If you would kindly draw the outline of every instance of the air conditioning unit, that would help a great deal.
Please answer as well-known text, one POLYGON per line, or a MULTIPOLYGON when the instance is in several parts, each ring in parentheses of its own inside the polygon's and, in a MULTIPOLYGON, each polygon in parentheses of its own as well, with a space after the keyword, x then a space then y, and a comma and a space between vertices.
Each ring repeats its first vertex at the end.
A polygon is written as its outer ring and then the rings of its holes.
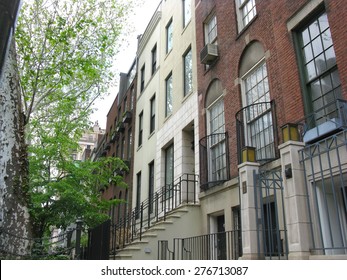
POLYGON ((209 65, 213 63, 218 57, 218 46, 214 44, 206 44, 200 53, 200 62, 203 64, 207 64, 209 65))

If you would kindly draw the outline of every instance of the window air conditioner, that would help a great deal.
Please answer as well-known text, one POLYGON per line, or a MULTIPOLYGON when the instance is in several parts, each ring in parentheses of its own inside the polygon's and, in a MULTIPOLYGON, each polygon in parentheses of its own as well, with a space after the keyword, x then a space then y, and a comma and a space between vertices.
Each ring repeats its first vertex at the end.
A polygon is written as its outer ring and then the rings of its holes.
POLYGON ((209 65, 213 63, 218 57, 218 46, 214 44, 206 44, 200 53, 200 60, 202 64, 207 64, 209 65))

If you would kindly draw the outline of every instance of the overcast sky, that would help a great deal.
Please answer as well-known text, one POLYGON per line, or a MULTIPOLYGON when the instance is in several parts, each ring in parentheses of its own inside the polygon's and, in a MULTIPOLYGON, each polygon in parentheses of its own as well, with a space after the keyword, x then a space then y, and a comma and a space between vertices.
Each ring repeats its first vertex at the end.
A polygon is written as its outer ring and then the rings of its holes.
MULTIPOLYGON (((136 8, 132 19, 134 26, 135 30, 133 34, 129 34, 128 39, 129 46, 124 46, 121 50, 117 57, 115 62, 117 66, 117 70, 121 72, 128 72, 132 62, 135 57, 136 53, 137 41, 137 36, 143 33, 152 16, 159 4, 161 0, 143 0, 144 4, 136 8)), ((110 89, 110 95, 103 100, 97 100, 94 107, 98 108, 96 112, 92 115, 90 120, 94 123, 94 122, 98 121, 101 128, 106 128, 106 118, 110 108, 118 92, 118 88, 110 89)), ((116 77, 119 78, 119 73, 116 73, 116 77)))

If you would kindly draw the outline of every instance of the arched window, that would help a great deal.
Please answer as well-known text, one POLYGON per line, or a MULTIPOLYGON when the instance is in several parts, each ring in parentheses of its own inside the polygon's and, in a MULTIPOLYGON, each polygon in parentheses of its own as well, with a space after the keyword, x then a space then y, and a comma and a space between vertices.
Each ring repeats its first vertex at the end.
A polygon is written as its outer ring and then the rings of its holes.
POLYGON ((243 109, 237 114, 242 118, 243 134, 241 137, 244 141, 243 146, 250 146, 256 148, 256 157, 257 161, 267 160, 275 158, 274 132, 273 121, 274 116, 272 110, 269 87, 267 68, 265 58, 265 54, 263 46, 258 42, 253 42, 245 51, 242 57, 240 67, 240 76, 242 80, 242 99, 243 109))
POLYGON ((224 103, 222 86, 220 80, 214 80, 207 91, 205 106, 206 110, 206 118, 207 136, 200 140, 200 145, 202 148, 203 157, 201 161, 202 172, 205 176, 201 181, 202 185, 206 184, 206 189, 218 183, 229 179, 228 164, 229 160, 227 150, 227 139, 225 131, 224 103))

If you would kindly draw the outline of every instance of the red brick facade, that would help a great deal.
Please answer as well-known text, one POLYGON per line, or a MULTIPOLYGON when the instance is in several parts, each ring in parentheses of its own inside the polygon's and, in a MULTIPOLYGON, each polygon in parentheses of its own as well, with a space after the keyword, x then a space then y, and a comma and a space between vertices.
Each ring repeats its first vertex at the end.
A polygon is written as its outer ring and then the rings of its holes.
MULTIPOLYGON (((106 138, 104 152, 103 156, 111 157, 118 157, 128 164, 129 172, 124 173, 124 180, 128 187, 127 189, 112 185, 104 191, 103 196, 106 199, 111 199, 116 198, 125 200, 126 204, 122 204, 118 207, 111 209, 109 214, 112 218, 114 222, 118 222, 118 218, 124 218, 125 209, 129 214, 131 210, 132 200, 133 172, 132 174, 133 162, 134 146, 133 144, 135 131, 135 117, 134 117, 136 105, 136 83, 137 79, 135 75, 134 79, 128 87, 124 88, 124 91, 120 90, 113 103, 107 115, 107 120, 105 138, 106 138), (125 113, 130 112, 130 119, 125 120, 125 113), (132 134, 131 145, 129 140, 130 133, 132 134), (120 123, 125 128, 119 130, 120 123)), ((120 75, 124 75, 124 81, 126 85, 128 81, 128 77, 125 77, 125 73, 120 75)))
MULTIPOLYGON (((277 131, 276 139, 278 144, 282 143, 280 127, 287 123, 297 122, 305 116, 299 70, 298 61, 295 49, 295 34, 296 29, 288 30, 287 22, 294 16, 310 1, 304 0, 283 0, 263 1, 255 0, 257 14, 247 26, 239 34, 237 22, 235 0, 214 0, 204 1, 196 0, 196 24, 197 54, 204 48, 204 23, 210 14, 214 13, 217 18, 217 36, 219 56, 216 62, 206 71, 205 65, 199 63, 200 59, 198 54, 198 85, 200 120, 200 139, 207 134, 206 124, 205 103, 206 93, 211 82, 215 79, 219 79, 225 92, 224 102, 225 128, 229 135, 230 171, 232 177, 238 176, 237 162, 238 154, 237 147, 235 114, 242 108, 241 93, 241 86, 237 79, 240 78, 239 71, 243 53, 252 42, 257 41, 261 43, 266 53, 266 63, 269 82, 270 98, 275 101, 276 109, 277 131)), ((314 12, 318 9, 325 10, 328 16, 336 57, 337 65, 340 77, 343 97, 347 100, 347 49, 345 45, 347 38, 346 28, 341 19, 346 18, 347 12, 345 0, 327 0, 322 2, 314 12)), ((310 13, 302 22, 308 19, 311 15, 310 13)))

